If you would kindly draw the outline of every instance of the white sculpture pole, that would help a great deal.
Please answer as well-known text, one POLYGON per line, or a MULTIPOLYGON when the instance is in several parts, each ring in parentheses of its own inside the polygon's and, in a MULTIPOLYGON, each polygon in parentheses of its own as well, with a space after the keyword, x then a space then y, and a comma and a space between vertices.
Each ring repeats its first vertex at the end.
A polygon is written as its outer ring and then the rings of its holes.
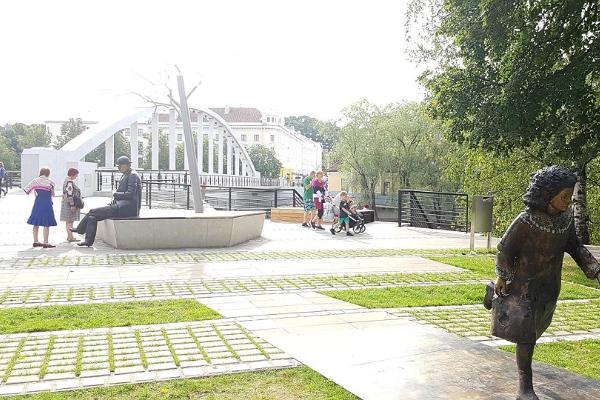
POLYGON ((180 102, 180 115, 182 120, 184 133, 185 144, 186 144, 185 148, 190 169, 189 167, 194 204, 194 209, 196 213, 203 213, 203 201, 198 171, 197 159, 195 155, 195 151, 191 126, 191 122, 185 89, 182 75, 178 75, 177 78, 178 87, 180 102))

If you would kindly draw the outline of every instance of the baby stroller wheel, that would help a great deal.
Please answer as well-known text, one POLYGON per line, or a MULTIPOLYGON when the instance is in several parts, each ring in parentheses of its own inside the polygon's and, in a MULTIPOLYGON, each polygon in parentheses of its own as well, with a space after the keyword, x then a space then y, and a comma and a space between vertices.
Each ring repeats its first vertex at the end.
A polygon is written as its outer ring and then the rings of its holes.
POLYGON ((352 229, 354 233, 359 234, 357 233, 361 233, 362 225, 359 223, 358 223, 354 225, 352 229))
POLYGON ((364 233, 366 229, 366 227, 364 223, 361 225, 360 233, 364 233))

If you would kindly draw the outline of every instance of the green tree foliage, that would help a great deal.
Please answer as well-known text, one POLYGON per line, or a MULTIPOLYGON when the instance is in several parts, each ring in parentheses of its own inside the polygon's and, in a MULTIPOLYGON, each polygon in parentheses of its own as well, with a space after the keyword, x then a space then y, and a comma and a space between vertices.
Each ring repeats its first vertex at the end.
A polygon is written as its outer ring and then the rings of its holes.
POLYGON ((347 123, 340 131, 333 155, 335 162, 339 164, 342 171, 348 173, 353 181, 357 183, 363 197, 369 205, 373 206, 375 202, 375 190, 383 172, 390 170, 387 145, 384 136, 379 134, 377 126, 377 118, 380 112, 378 108, 365 100, 353 104, 342 112, 347 123))
MULTIPOLYGON (((168 170, 169 166, 169 161, 168 157, 169 147, 167 134, 159 133, 159 170, 168 170)), ((140 165, 143 168, 148 170, 152 169, 152 144, 151 139, 145 149, 143 159, 140 165)))
POLYGON ((3 134, 3 129, 4 128, 0 127, 0 161, 4 163, 4 165, 7 170, 13 170, 17 168, 17 155, 13 148, 9 146, 8 141, 3 134))
MULTIPOLYGON (((129 157, 131 153, 130 145, 130 141, 124 136, 123 131, 118 131, 114 136, 115 143, 114 147, 115 151, 114 157, 115 161, 118 157, 125 155, 129 157)), ((89 162, 93 162, 98 164, 98 166, 104 166, 105 160, 105 144, 103 143, 94 150, 86 155, 85 160, 89 162)), ((112 165, 107 167, 113 167, 112 165)))
POLYGON ((256 170, 261 173, 261 176, 268 178, 275 178, 279 176, 282 163, 278 160, 274 151, 260 144, 255 144, 247 149, 249 156, 253 163, 256 170))
POLYGON ((9 169, 20 169, 20 159, 23 149, 34 147, 49 147, 51 136, 46 130, 45 125, 35 124, 29 125, 21 123, 16 123, 0 127, 0 135, 3 140, 0 144, 0 154, 6 161, 1 159, 9 169))
POLYGON ((69 120, 61 125, 61 132, 56 138, 54 143, 54 147, 58 149, 62 148, 64 145, 87 129, 83 124, 81 118, 70 118, 69 120))
POLYGON ((419 47, 430 51, 423 54, 435 65, 422 76, 421 80, 429 92, 432 115, 448 125, 448 136, 452 141, 499 154, 506 154, 514 149, 527 149, 532 157, 545 164, 560 163, 573 167, 579 173, 580 185, 576 194, 576 214, 578 233, 584 242, 588 240, 585 209, 586 169, 600 149, 600 107, 598 86, 600 69, 600 8, 597 1, 585 0, 488 0, 413 0, 409 13, 409 20, 420 19, 413 12, 426 9, 425 3, 438 8, 432 13, 438 21, 422 27, 431 31, 423 36, 436 43, 419 47))
POLYGON ((291 116, 285 118, 285 126, 293 128, 308 138, 321 144, 324 150, 331 150, 336 142, 340 129, 334 121, 322 121, 312 117, 306 116, 291 116))

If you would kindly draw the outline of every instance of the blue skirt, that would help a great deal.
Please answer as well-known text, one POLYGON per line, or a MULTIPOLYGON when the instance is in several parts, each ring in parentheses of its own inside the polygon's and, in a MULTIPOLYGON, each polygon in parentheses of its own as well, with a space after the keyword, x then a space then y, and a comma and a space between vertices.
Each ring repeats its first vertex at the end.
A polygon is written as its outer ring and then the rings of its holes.
POLYGON ((36 196, 32 211, 27 223, 31 225, 47 227, 57 225, 52 204, 51 192, 44 190, 35 189, 36 196))

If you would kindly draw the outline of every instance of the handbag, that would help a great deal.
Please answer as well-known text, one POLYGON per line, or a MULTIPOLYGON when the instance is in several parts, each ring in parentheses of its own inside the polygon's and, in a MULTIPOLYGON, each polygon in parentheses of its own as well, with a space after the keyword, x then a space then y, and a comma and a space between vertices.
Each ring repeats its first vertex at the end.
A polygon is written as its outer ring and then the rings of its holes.
POLYGON ((78 209, 83 209, 84 207, 84 203, 81 197, 77 196, 74 196, 73 199, 74 207, 78 209))

